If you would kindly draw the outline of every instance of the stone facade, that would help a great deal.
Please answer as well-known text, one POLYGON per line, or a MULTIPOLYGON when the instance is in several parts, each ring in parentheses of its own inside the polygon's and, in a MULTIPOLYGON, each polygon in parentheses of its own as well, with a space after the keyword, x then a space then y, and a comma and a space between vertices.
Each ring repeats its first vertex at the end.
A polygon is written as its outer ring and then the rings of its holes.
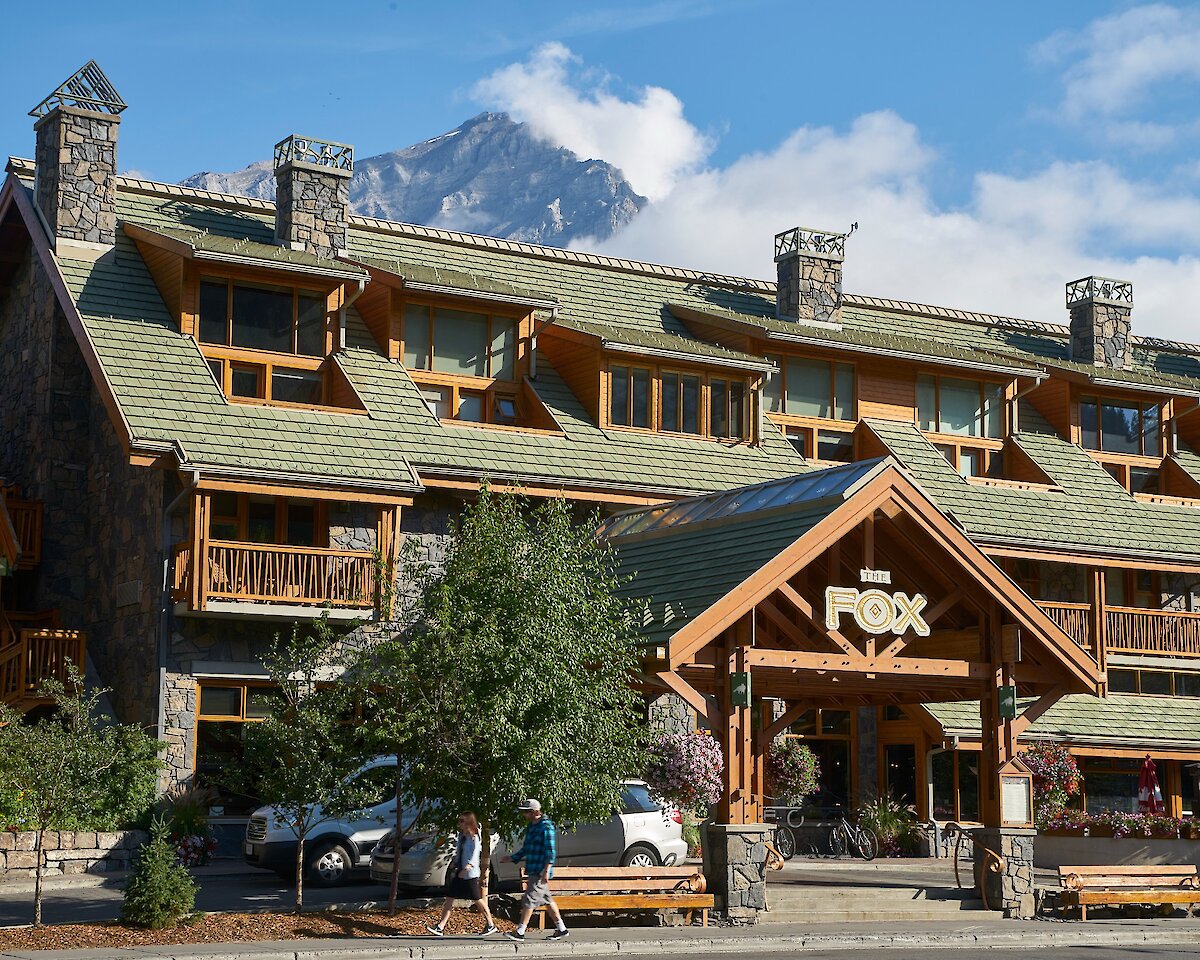
POLYGON ((879 792, 878 771, 878 725, 876 709, 872 707, 860 707, 855 711, 854 720, 857 730, 857 797, 863 800, 877 796, 879 792))
POLYGON ((696 728, 696 718, 694 712, 682 698, 673 693, 665 693, 647 702, 647 725, 654 735, 677 735, 689 733, 696 728))
MULTIPOLYGON (((149 838, 144 831, 107 832, 47 831, 43 836, 44 876, 74 875, 87 873, 98 874, 128 870, 137 851, 149 838)), ((0 832, 0 879, 34 876, 36 871, 36 832, 0 832)))
POLYGON ((1054 603, 1089 603, 1087 576, 1085 568, 1051 561, 1038 561, 1037 565, 1040 594, 1039 599, 1054 603))
POLYGON ((365 551, 375 551, 378 547, 378 510, 373 505, 348 502, 332 505, 328 512, 329 534, 329 544, 331 548, 346 550, 365 551))
POLYGON ((973 832, 975 839, 975 882, 985 884, 987 903, 992 910, 1002 911, 1006 917, 1025 919, 1034 917, 1036 906, 1034 887, 1034 853, 1036 830, 1029 828, 980 828, 973 832), (982 848, 987 848, 1004 859, 1003 869, 994 873, 987 865, 996 862, 984 853, 982 848))
POLYGON ((777 315, 781 318, 809 321, 840 322, 840 311, 842 296, 842 259, 810 252, 804 252, 784 258, 777 263, 777 315))
POLYGON ((1070 340, 1071 358, 1079 362, 1119 369, 1127 368, 1130 358, 1129 343, 1131 332, 1131 307, 1126 304, 1109 303, 1101 300, 1092 299, 1070 304, 1070 340))
POLYGON ((114 245, 116 235, 115 190, 112 179, 116 172, 116 157, 119 117, 59 105, 36 123, 36 201, 54 235, 59 238, 104 245, 114 245))
POLYGON ((304 250, 321 257, 332 258, 347 250, 347 221, 349 209, 348 190, 350 172, 301 162, 287 162, 276 170, 276 241, 292 249, 304 250))
POLYGON ((703 841, 704 871, 709 891, 715 896, 717 910, 729 921, 739 924, 756 924, 760 912, 767 909, 766 844, 773 841, 775 829, 771 824, 732 825, 709 823, 704 826, 703 841))
POLYGON ((0 406, 0 471, 29 498, 44 502, 43 560, 35 570, 24 573, 16 599, 24 609, 58 610, 63 627, 86 631, 89 656, 121 720, 153 728, 157 720, 157 640, 163 571, 161 541, 164 477, 156 471, 133 467, 91 379, 79 347, 35 254, 31 253, 17 271, 7 296, 0 303, 0 377, 5 384, 5 403, 0 406))

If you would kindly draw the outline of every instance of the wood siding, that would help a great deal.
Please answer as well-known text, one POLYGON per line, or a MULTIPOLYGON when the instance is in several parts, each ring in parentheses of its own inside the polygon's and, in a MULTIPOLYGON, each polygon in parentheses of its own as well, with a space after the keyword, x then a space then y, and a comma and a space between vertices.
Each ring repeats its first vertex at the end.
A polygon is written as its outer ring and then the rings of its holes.
POLYGON ((601 367, 599 349, 588 344, 570 341, 547 330, 538 335, 538 348, 579 400, 595 423, 600 423, 601 395, 601 367))
POLYGON ((1023 399, 1035 408, 1054 428, 1061 437, 1078 443, 1078 439, 1073 430, 1074 419, 1071 386, 1068 382, 1060 380, 1050 380, 1045 382, 1023 399))
POLYGON ((864 418, 876 418, 914 423, 916 416, 915 374, 911 366, 874 360, 862 360, 857 363, 858 416, 864 418))

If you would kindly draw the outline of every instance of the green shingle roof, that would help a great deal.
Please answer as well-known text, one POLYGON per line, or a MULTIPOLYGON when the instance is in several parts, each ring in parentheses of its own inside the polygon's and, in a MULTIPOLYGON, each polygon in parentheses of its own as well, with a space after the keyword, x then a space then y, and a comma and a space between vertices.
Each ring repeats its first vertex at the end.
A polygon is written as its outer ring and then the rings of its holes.
MULTIPOLYGON (((1080 742, 1126 744, 1132 736, 1147 747, 1160 746, 1200 747, 1200 703, 1194 698, 1170 697, 1146 697, 1113 694, 1104 699, 1085 695, 1066 695, 1031 725, 1025 738, 1044 738, 1080 742)), ((949 735, 971 738, 980 736, 980 714, 977 700, 931 704, 925 707, 949 735)))

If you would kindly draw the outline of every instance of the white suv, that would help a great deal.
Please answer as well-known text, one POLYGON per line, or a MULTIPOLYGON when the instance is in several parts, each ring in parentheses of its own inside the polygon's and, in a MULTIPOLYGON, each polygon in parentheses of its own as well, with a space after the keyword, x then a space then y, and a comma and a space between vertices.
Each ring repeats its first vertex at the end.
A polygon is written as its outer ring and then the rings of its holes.
MULTIPOLYGON (((682 819, 678 810, 664 810, 650 795, 646 783, 630 779, 623 784, 623 807, 603 823, 583 824, 573 829, 557 823, 557 861, 559 865, 586 866, 647 866, 680 864, 687 856, 687 845, 682 836, 682 819)), ((399 882, 406 887, 437 888, 445 886, 447 868, 454 858, 455 844, 454 838, 425 837, 400 855, 399 882)), ((393 834, 389 832, 380 841, 370 856, 371 879, 390 883, 394 853, 393 834)), ((503 883, 520 879, 520 865, 501 862, 509 851, 507 845, 493 838, 492 864, 495 878, 503 883)))

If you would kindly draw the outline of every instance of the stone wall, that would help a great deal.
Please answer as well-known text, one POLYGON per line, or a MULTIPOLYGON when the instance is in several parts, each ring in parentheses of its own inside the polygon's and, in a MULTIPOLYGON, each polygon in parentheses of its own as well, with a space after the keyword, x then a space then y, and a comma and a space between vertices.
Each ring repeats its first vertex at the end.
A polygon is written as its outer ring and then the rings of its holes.
POLYGON ((975 848, 975 877, 986 887, 986 902, 991 910, 1002 911, 1006 917, 1024 919, 1033 918, 1036 908, 1034 888, 1034 855, 1036 831, 1028 828, 980 828, 972 832, 977 841, 975 848), (996 862, 984 852, 985 848, 1002 857, 1003 866, 994 873, 989 867, 996 862))
POLYGON ((842 296, 842 263, 839 259, 828 258, 815 254, 805 254, 785 258, 777 263, 778 300, 777 313, 782 318, 837 322, 840 318, 840 307, 842 296))
POLYGON ((161 527, 164 479, 160 471, 131 467, 122 443, 97 392, 82 355, 39 262, 30 254, 15 274, 9 293, 0 303, 0 467, 0 472, 21 487, 22 495, 44 503, 42 562, 25 577, 21 600, 29 609, 57 609, 64 627, 86 631, 90 659, 104 684, 112 688, 111 701, 121 720, 153 727, 157 720, 157 639, 162 576, 161 527))
POLYGON ((1129 340, 1131 332, 1131 307, 1094 300, 1085 300, 1070 305, 1070 339, 1071 357, 1078 362, 1096 364, 1118 369, 1126 367, 1129 354, 1129 340))
POLYGON ((1038 570, 1040 594, 1039 599, 1054 603, 1089 603, 1087 576, 1085 567, 1055 562, 1038 562, 1038 570))
POLYGON ((331 548, 346 550, 367 551, 375 551, 378 547, 378 510, 374 505, 348 502, 331 505, 328 512, 329 534, 329 544, 331 548))
MULTIPOLYGON (((128 870, 137 851, 149 838, 144 831, 109 832, 48 831, 43 836, 44 876, 73 875, 87 873, 98 874, 128 870)), ((36 869, 36 832, 0 832, 0 878, 34 877, 36 869)))
POLYGON ((1162 609, 1184 612, 1200 611, 1200 578, 1193 574, 1167 572, 1162 575, 1163 594, 1162 599, 1162 609))
POLYGON ((116 172, 116 152, 119 117, 60 105, 35 123, 36 201, 56 237, 111 246, 115 241, 116 221, 113 176, 116 172))
POLYGON ((350 172, 290 161, 276 170, 276 240, 293 249, 304 250, 322 257, 333 258, 347 249, 348 189, 350 172))

